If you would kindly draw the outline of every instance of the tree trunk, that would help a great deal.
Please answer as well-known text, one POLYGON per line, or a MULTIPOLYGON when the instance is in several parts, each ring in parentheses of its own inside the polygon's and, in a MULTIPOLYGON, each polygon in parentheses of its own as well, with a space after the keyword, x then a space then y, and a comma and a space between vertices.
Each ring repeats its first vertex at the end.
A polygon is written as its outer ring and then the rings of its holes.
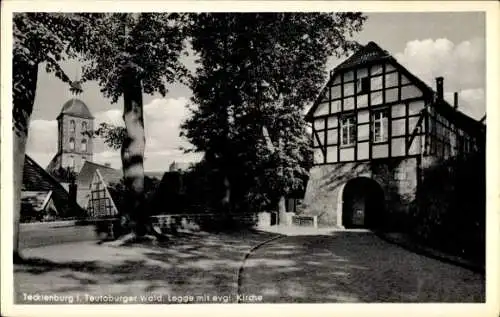
POLYGON ((129 193, 126 198, 125 209, 122 214, 128 224, 129 229, 137 236, 145 235, 149 231, 148 224, 149 214, 144 208, 145 197, 144 194, 144 166, 145 136, 143 114, 143 110, 142 89, 140 81, 132 74, 127 75, 124 81, 124 104, 123 119, 125 124, 127 135, 122 145, 121 154, 123 171, 125 184, 129 193))
MULTIPOLYGON (((285 221, 286 217, 286 205, 285 196, 281 195, 279 198, 278 205, 278 223, 281 224, 285 221)), ((264 124, 262 127, 262 131, 264 138, 266 142, 267 147, 273 154, 276 150, 273 144, 266 126, 264 124)), ((279 143, 281 143, 281 140, 279 140, 279 143)))
POLYGON ((13 86, 22 87, 22 92, 17 92, 14 94, 13 107, 13 174, 14 185, 13 198, 14 199, 13 210, 14 229, 13 234, 13 250, 14 262, 20 261, 21 257, 19 247, 19 234, 21 211, 21 196, 23 181, 23 173, 25 157, 25 153, 28 135, 29 123, 33 108, 36 91, 37 78, 38 74, 38 64, 30 65, 23 63, 17 63, 14 57, 14 71, 18 74, 14 74, 14 79, 13 86))
POLYGON ((14 166, 13 167, 14 193, 13 197, 14 201, 13 209, 14 227, 14 242, 13 247, 14 259, 14 263, 21 259, 19 247, 19 235, 21 211, 21 196, 23 181, 23 172, 25 156, 25 152, 27 140, 27 134, 23 133, 19 131, 14 131, 13 140, 13 162, 14 166))

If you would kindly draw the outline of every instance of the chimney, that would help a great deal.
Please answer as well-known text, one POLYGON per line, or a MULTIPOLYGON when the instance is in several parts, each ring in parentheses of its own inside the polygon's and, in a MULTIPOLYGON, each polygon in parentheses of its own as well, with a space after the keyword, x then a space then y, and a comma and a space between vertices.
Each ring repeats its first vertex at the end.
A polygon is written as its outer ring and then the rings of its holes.
POLYGON ((77 185, 73 182, 72 181, 69 185, 69 197, 70 201, 75 202, 76 202, 77 198, 77 185))
POLYGON ((443 79, 444 81, 443 77, 436 77, 436 81, 437 99, 438 101, 442 101, 443 99, 443 79))
POLYGON ((454 92, 454 104, 453 102, 454 109, 457 109, 458 107, 458 92, 454 92))

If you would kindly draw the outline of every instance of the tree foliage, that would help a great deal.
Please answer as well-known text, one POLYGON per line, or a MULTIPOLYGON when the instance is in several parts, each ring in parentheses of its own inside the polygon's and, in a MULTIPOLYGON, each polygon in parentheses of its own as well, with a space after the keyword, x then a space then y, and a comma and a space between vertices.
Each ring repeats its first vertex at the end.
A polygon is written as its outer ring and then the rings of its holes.
POLYGON ((65 82, 69 83, 70 79, 59 64, 62 60, 76 56, 76 51, 72 49, 72 45, 82 32, 86 16, 76 16, 72 14, 54 13, 15 13, 13 17, 13 98, 14 102, 13 113, 13 122, 18 131, 27 133, 28 121, 33 109, 39 65, 45 65, 45 70, 65 82))
POLYGON ((29 127, 29 122, 33 109, 37 85, 39 66, 44 65, 47 72, 52 73, 64 82, 69 82, 69 78, 58 63, 66 58, 75 56, 75 51, 72 44, 76 42, 84 27, 88 24, 84 21, 87 17, 86 15, 76 16, 72 14, 52 13, 14 13, 13 18, 13 54, 12 58, 13 66, 12 82, 13 90, 13 108, 12 113, 13 117, 14 143, 14 260, 20 260, 18 249, 19 245, 19 223, 21 211, 21 193, 23 168, 29 127))
POLYGON ((94 80, 98 82, 104 95, 116 103, 123 96, 123 117, 125 128, 114 128, 108 125, 102 125, 97 132, 103 136, 107 144, 114 148, 121 148, 122 167, 124 175, 124 183, 128 190, 127 201, 122 215, 133 233, 140 235, 150 231, 148 211, 145 207, 144 161, 145 141, 143 110, 143 93, 151 94, 158 93, 165 97, 167 90, 166 84, 182 79, 188 74, 180 59, 185 44, 184 37, 185 15, 173 13, 112 13, 97 15, 91 27, 87 28, 84 38, 77 49, 82 52, 82 59, 84 63, 82 80, 94 80))
POLYGON ((194 16, 191 31, 193 49, 200 55, 200 64, 195 77, 190 83, 193 93, 191 109, 192 115, 183 125, 183 133, 198 150, 206 153, 206 159, 231 178, 231 183, 238 195, 240 201, 255 202, 259 205, 273 204, 279 196, 290 194, 302 188, 311 159, 310 142, 303 117, 304 109, 317 95, 325 79, 327 59, 332 55, 340 56, 355 48, 358 44, 348 38, 354 33, 361 30, 365 17, 358 13, 251 13, 247 14, 219 13, 211 14, 207 13, 194 16))
POLYGON ((177 80, 183 80, 188 73, 185 67, 180 60, 185 44, 185 38, 184 27, 187 19, 184 15, 175 13, 113 13, 114 14, 96 14, 92 27, 87 28, 78 49, 84 53, 82 60, 84 64, 82 77, 84 81, 94 80, 98 82, 104 95, 116 103, 124 93, 126 76, 132 73, 135 81, 140 82, 143 92, 148 94, 159 93, 164 97, 167 92, 166 84, 172 83, 177 80))
POLYGON ((423 181, 417 193, 417 197, 411 215, 411 225, 409 233, 420 242, 429 245, 434 248, 484 264, 485 256, 486 198, 486 163, 484 151, 479 151, 464 157, 454 157, 430 166, 423 171, 423 181))
POLYGON ((72 168, 68 167, 64 168, 65 167, 59 167, 51 172, 51 175, 60 182, 73 183, 75 182, 77 174, 72 168))
POLYGON ((104 123, 100 123, 99 127, 92 133, 87 136, 92 137, 96 136, 102 138, 105 144, 112 149, 119 150, 121 147, 126 137, 126 130, 124 127, 118 126, 103 122, 104 123))

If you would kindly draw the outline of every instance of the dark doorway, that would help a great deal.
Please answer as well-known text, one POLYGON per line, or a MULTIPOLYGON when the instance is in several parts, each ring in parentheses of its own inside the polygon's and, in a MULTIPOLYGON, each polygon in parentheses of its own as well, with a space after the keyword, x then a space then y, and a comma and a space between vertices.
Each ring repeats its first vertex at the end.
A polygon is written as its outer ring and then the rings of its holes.
POLYGON ((362 177, 349 180, 343 189, 342 223, 345 228, 375 228, 380 227, 384 220, 384 193, 381 187, 374 180, 363 177, 362 177))
POLYGON ((270 215, 270 221, 272 226, 278 224, 278 214, 275 212, 271 212, 270 215))

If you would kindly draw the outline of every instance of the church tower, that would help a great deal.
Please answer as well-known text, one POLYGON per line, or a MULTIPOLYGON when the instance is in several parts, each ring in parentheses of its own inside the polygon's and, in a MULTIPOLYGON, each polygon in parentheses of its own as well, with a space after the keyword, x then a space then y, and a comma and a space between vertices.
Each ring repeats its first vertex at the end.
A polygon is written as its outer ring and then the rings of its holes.
POLYGON ((93 157, 93 140, 90 136, 92 135, 93 131, 94 118, 85 103, 76 96, 82 92, 81 84, 78 82, 72 82, 70 91, 73 97, 64 104, 57 118, 58 126, 58 147, 57 154, 49 165, 48 170, 56 170, 60 168, 69 168, 75 172, 78 173, 86 160, 92 161, 93 157))

